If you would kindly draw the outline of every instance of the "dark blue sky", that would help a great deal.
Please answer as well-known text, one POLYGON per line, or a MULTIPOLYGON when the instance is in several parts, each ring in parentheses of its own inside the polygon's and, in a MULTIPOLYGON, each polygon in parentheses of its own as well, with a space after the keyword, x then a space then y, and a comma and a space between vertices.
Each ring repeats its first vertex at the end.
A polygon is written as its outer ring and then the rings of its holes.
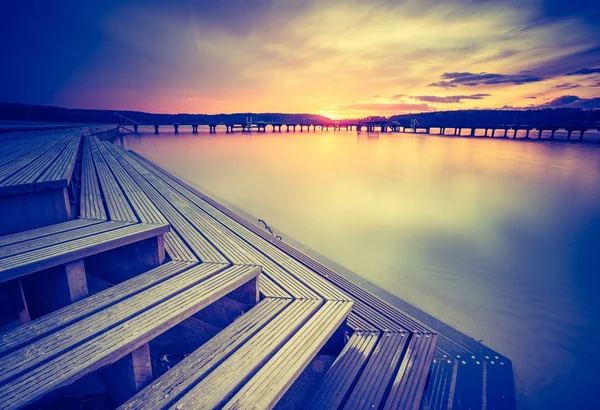
POLYGON ((173 112, 295 111, 321 113, 332 116, 445 109, 544 106, 600 107, 600 7, 597 1, 585 0, 561 1, 440 1, 344 0, 196 1, 41 1, 5 2, 0 20, 3 59, 0 101, 61 105, 72 107, 132 109, 173 112))

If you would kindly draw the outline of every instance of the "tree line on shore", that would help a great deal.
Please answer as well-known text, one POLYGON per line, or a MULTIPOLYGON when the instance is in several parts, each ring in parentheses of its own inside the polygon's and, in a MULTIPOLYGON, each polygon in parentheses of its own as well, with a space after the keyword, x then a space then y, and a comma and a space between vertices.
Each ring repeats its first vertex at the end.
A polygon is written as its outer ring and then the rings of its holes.
MULTIPOLYGON (((86 123, 117 123, 119 119, 115 112, 136 122, 147 124, 168 124, 179 123, 184 124, 201 123, 245 123, 250 116, 254 122, 260 121, 282 123, 316 123, 331 124, 335 121, 323 116, 311 114, 269 113, 202 114, 157 114, 134 111, 121 111, 82 109, 74 109, 51 106, 0 102, 0 121, 20 121, 86 123)), ((421 126, 452 125, 486 125, 493 126, 510 124, 519 125, 558 125, 600 122, 600 110, 588 110, 569 108, 549 108, 532 110, 466 110, 394 115, 386 119, 407 123, 416 118, 421 126)))

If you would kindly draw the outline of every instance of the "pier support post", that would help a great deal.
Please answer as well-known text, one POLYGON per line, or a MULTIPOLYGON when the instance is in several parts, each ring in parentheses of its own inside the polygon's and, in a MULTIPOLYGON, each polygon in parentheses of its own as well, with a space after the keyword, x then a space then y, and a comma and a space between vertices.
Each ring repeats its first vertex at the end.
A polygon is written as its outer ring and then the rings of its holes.
POLYGON ((156 136, 157 135, 159 134, 159 125, 155 124, 154 127, 156 136))
POLYGON ((192 132, 195 134, 199 133, 198 132, 198 125, 192 125, 192 132))
POLYGON ((174 124, 174 132, 175 134, 179 134, 178 130, 179 126, 178 124, 174 124))
POLYGON ((529 136, 531 129, 527 128, 529 129, 526 129, 526 134, 525 138, 528 139, 529 139, 529 136))
POLYGON ((582 141, 584 136, 584 134, 586 130, 585 129, 581 129, 583 130, 580 130, 580 135, 579 140, 582 141))
POLYGON ((475 128, 471 128, 470 132, 470 136, 473 137, 475 134, 475 128))
POLYGON ((107 389, 110 396, 119 404, 129 399, 152 381, 152 369, 150 351, 148 342, 108 367, 99 372, 100 377, 107 389))
POLYGON ((138 124, 134 124, 133 126, 134 128, 134 132, 137 133, 138 133, 138 124))
POLYGON ((23 278, 23 289, 31 318, 37 318, 71 304, 88 296, 88 288, 84 261, 82 259, 61 265, 29 275, 23 278))
POLYGON ((507 138, 507 133, 508 129, 506 127, 504 130, 503 138, 507 138))
POLYGON ((555 134, 556 130, 554 129, 551 130, 551 135, 550 139, 553 140, 555 138, 555 134))
POLYGON ((567 130, 567 140, 570 140, 572 135, 573 130, 572 129, 568 129, 570 130, 567 130))

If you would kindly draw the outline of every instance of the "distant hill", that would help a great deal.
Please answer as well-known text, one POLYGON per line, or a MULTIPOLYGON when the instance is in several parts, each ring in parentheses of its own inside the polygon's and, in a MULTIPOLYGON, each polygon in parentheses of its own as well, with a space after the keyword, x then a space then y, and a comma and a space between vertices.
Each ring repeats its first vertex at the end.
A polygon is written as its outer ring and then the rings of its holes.
MULTIPOLYGON (((158 123, 184 123, 233 122, 240 123, 245 122, 247 117, 252 117, 254 121, 307 123, 312 121, 317 122, 330 123, 334 121, 324 116, 309 114, 263 113, 210 114, 156 114, 133 111, 125 111, 70 109, 60 107, 0 102, 0 120, 9 121, 28 121, 78 123, 118 123, 115 112, 137 122, 149 124, 158 123)), ((448 126, 494 126, 506 124, 527 125, 561 125, 585 122, 600 122, 600 110, 587 110, 568 108, 557 108, 555 109, 523 110, 474 110, 446 111, 411 114, 394 115, 389 118, 407 125, 415 118, 419 121, 420 125, 427 126, 443 125, 448 126)))
POLYGON ((573 124, 585 122, 600 122, 600 110, 586 110, 570 108, 557 108, 549 109, 527 110, 472 110, 433 112, 414 114, 395 115, 389 118, 393 120, 409 124, 412 119, 417 119, 420 125, 429 126, 443 125, 448 126, 457 125, 474 126, 478 125, 485 126, 496 126, 508 124, 515 125, 558 125, 573 124))

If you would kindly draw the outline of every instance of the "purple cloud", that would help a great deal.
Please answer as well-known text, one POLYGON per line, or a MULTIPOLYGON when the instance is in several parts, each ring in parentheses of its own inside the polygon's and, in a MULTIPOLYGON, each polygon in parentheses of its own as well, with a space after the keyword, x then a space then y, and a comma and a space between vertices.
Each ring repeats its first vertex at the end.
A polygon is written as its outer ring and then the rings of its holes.
POLYGON ((463 100, 480 100, 486 97, 490 96, 490 94, 474 94, 470 95, 462 95, 442 96, 444 97, 436 96, 415 96, 410 98, 425 102, 440 103, 459 103, 463 100))
POLYGON ((538 82, 545 80, 545 77, 533 76, 526 74, 518 74, 512 75, 489 73, 483 72, 479 73, 461 72, 448 72, 441 75, 442 81, 432 83, 428 85, 432 87, 453 88, 460 85, 472 87, 482 85, 487 85, 508 84, 519 85, 527 83, 538 82))
POLYGON ((581 85, 577 84, 568 83, 564 83, 556 86, 553 88, 567 90, 581 87, 581 85))
POLYGON ((586 68, 576 71, 568 73, 567 75, 571 76, 576 75, 587 75, 596 74, 600 73, 600 67, 596 68, 586 68))
POLYGON ((600 97, 590 98, 584 98, 577 96, 567 95, 556 98, 545 103, 532 108, 571 108, 594 109, 600 109, 600 97))

